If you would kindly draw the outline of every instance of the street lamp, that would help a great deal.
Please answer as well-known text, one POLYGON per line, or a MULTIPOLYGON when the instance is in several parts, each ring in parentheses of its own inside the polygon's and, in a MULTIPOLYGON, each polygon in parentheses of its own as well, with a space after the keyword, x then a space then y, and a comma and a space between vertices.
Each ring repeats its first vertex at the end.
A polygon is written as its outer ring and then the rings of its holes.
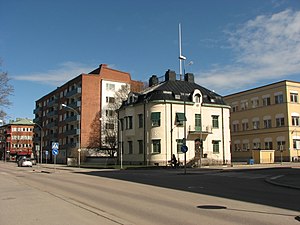
POLYGON ((40 140, 40 164, 42 164, 42 149, 43 135, 43 130, 41 126, 37 123, 34 123, 34 125, 37 125, 40 129, 41 133, 40 140))
POLYGON ((123 135, 122 131, 123 127, 122 129, 122 124, 120 119, 118 119, 120 131, 120 149, 119 147, 120 151, 120 168, 123 169, 123 156, 122 141, 122 133, 123 135))
MULTIPOLYGON (((79 132, 78 147, 78 167, 80 167, 80 163, 81 147, 80 143, 81 139, 80 141, 81 137, 81 131, 80 122, 81 118, 79 118, 79 132)), ((67 108, 71 110, 76 113, 76 115, 80 116, 80 113, 78 111, 71 107, 65 104, 61 104, 62 107, 67 108)))

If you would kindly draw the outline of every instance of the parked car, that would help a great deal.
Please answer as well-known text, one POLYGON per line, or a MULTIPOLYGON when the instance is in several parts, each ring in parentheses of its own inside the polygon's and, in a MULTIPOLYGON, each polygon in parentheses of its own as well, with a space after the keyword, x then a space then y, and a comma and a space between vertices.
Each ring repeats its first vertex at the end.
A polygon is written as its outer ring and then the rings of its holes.
POLYGON ((37 165, 37 160, 34 158, 30 158, 30 162, 31 161, 33 165, 37 165))
POLYGON ((33 164, 29 158, 23 158, 18 161, 18 166, 21 167, 32 167, 33 165, 33 164))

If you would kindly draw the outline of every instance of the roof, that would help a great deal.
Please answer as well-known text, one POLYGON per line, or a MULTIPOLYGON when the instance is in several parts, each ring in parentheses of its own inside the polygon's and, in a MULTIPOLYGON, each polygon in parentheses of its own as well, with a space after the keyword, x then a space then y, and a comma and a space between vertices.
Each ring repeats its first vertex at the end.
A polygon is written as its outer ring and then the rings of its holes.
POLYGON ((199 90, 202 95, 203 103, 219 105, 227 105, 224 101, 222 96, 199 85, 193 82, 178 80, 168 80, 161 83, 151 87, 145 90, 141 93, 136 95, 138 99, 133 103, 141 103, 145 101, 149 102, 159 100, 186 102, 193 102, 192 96, 195 90, 199 90))
POLYGON ((17 118, 16 121, 13 121, 13 120, 8 123, 7 125, 33 125, 34 127, 34 124, 32 120, 27 118, 17 118))

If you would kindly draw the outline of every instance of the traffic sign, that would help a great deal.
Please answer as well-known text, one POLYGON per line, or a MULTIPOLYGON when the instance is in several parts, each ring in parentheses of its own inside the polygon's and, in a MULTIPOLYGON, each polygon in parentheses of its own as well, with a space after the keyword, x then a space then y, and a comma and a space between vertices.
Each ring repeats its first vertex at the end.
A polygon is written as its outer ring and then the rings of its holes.
POLYGON ((57 151, 59 148, 59 143, 57 142, 52 142, 52 150, 56 149, 57 151))
POLYGON ((53 148, 52 153, 55 157, 58 153, 58 150, 57 149, 54 149, 53 148))
POLYGON ((188 151, 188 147, 186 145, 182 145, 181 147, 181 151, 184 153, 186 153, 188 151))

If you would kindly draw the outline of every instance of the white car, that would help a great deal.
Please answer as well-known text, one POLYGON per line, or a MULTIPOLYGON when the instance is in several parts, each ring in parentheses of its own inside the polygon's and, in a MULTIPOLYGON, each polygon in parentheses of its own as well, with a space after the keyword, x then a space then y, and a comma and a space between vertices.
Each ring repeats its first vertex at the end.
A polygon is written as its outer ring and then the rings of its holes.
POLYGON ((26 159, 21 159, 21 167, 32 167, 33 165, 30 159, 24 158, 26 159))

